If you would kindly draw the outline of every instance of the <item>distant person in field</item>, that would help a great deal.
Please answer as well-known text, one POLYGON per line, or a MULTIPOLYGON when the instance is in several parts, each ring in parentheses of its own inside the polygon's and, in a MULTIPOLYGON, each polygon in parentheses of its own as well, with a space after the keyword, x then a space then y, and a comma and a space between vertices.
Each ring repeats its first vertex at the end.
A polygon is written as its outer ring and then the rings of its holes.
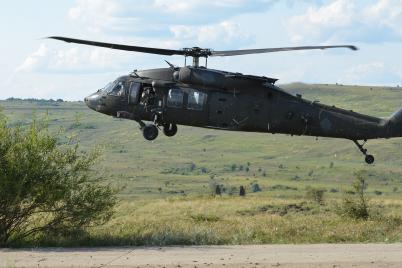
POLYGON ((246 192, 244 186, 240 186, 239 196, 245 196, 246 194, 246 192))

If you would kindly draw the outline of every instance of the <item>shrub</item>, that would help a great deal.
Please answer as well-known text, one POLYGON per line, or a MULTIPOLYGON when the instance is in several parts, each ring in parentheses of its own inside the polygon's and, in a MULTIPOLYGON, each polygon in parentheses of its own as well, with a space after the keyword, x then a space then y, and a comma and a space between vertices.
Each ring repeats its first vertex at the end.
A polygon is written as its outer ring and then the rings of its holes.
POLYGON ((207 222, 216 222, 220 220, 220 217, 216 216, 217 215, 207 214, 196 214, 194 215, 190 215, 190 218, 196 222, 198 223, 207 222))
POLYGON ((384 193, 382 191, 376 190, 375 189, 374 194, 378 195, 382 195, 384 193))
POLYGON ((216 185, 215 190, 215 194, 217 195, 221 195, 222 194, 222 190, 221 185, 216 185))
POLYGON ((237 167, 237 165, 236 164, 232 164, 231 167, 231 171, 236 171, 237 167))
POLYGON ((46 125, 34 121, 30 126, 24 129, 20 127, 12 128, 8 126, 4 117, 0 122, 0 246, 6 246, 13 242, 21 241, 26 238, 37 238, 51 235, 66 236, 75 233, 79 233, 87 227, 103 224, 111 218, 116 200, 113 190, 108 186, 102 186, 96 182, 100 179, 93 179, 91 169, 99 155, 98 150, 90 153, 81 153, 78 144, 72 144, 58 145, 58 135, 50 134, 46 125))
POLYGON ((209 185, 211 192, 212 196, 221 195, 222 195, 223 190, 223 186, 219 184, 215 181, 211 181, 209 184, 209 185))
POLYGON ((324 193, 327 191, 324 189, 311 187, 307 187, 306 192, 306 198, 315 202, 321 205, 324 203, 324 193))
POLYGON ((345 196, 340 207, 338 209, 339 214, 356 219, 361 219, 366 220, 370 217, 368 199, 365 192, 367 188, 367 184, 364 178, 364 172, 357 172, 355 180, 352 184, 352 191, 345 192, 345 196))
POLYGON ((251 190, 253 193, 258 192, 262 191, 261 190, 261 189, 258 183, 255 183, 251 185, 251 190))

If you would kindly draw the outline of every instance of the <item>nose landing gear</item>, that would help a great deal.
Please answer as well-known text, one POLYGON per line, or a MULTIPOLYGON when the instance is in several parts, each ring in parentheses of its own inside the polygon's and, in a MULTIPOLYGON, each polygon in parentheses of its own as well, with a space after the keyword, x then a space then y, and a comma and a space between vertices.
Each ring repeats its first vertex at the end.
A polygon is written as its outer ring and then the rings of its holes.
POLYGON ((374 156, 372 155, 367 154, 367 149, 366 149, 363 147, 366 142, 366 139, 363 144, 360 144, 357 140, 353 140, 353 141, 362 153, 364 156, 365 154, 365 162, 370 165, 371 164, 373 164, 375 160, 374 156))

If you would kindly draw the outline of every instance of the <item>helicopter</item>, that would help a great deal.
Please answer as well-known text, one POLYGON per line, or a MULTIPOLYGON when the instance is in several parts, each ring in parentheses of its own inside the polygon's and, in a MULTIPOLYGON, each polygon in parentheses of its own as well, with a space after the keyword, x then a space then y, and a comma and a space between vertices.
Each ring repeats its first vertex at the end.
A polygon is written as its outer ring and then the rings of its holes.
POLYGON ((305 99, 299 94, 293 95, 275 85, 278 79, 262 76, 257 76, 211 69, 207 67, 208 57, 222 57, 288 51, 344 48, 352 50, 358 50, 357 46, 349 45, 323 46, 306 46, 216 51, 199 47, 185 48, 176 50, 99 42, 58 36, 52 36, 48 38, 66 42, 112 49, 169 56, 174 55, 181 55, 185 57, 184 67, 177 67, 167 61, 169 67, 145 70, 136 70, 115 80, 84 99, 87 106, 96 111, 110 116, 137 121, 145 139, 151 141, 157 139, 160 128, 167 137, 173 137, 178 131, 177 125, 182 125, 232 131, 255 132, 286 134, 290 135, 338 138, 351 140, 365 157, 365 163, 374 164, 374 156, 368 153, 364 146, 369 139, 402 137, 402 108, 387 118, 375 117, 305 99), (192 65, 186 64, 187 57, 192 57, 192 65), (200 66, 200 58, 205 58, 205 66, 200 66))

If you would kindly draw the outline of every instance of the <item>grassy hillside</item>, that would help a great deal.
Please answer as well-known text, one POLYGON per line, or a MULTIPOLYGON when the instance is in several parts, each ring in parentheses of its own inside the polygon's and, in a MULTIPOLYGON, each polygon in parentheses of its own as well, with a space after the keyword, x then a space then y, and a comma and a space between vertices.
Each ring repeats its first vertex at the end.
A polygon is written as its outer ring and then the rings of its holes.
MULTIPOLYGON (((354 176, 354 172, 364 169, 368 171, 369 196, 377 202, 392 204, 387 213, 402 215, 400 208, 402 189, 402 139, 368 141, 368 151, 376 157, 376 164, 372 166, 365 165, 363 157, 352 142, 343 140, 308 137, 299 137, 254 133, 238 133, 187 127, 179 127, 179 133, 170 139, 162 134, 153 142, 145 141, 135 122, 111 118, 90 110, 81 102, 51 102, 0 101, 12 125, 25 124, 31 121, 33 112, 38 118, 47 115, 53 129, 66 128, 68 135, 76 135, 84 149, 97 145, 105 146, 104 159, 98 166, 105 178, 120 189, 120 196, 123 201, 113 225, 105 226, 107 234, 113 229, 122 244, 132 230, 131 243, 136 243, 138 237, 157 235, 156 229, 167 228, 176 220, 181 223, 183 235, 192 228, 201 228, 202 232, 212 232, 201 243, 255 243, 260 242, 250 234, 244 238, 215 233, 218 229, 224 232, 225 224, 231 224, 239 230, 245 228, 257 233, 272 227, 265 220, 270 219, 280 225, 288 222, 289 227, 302 220, 309 231, 303 235, 303 229, 292 231, 302 233, 299 238, 261 235, 261 242, 311 242, 368 240, 373 241, 384 241, 389 232, 401 232, 399 224, 396 229, 377 223, 372 223, 362 227, 357 223, 361 228, 362 236, 345 235, 338 239, 323 238, 309 239, 320 225, 318 214, 292 214, 281 216, 270 213, 252 213, 241 215, 241 210, 252 210, 271 203, 288 204, 302 202, 307 185, 327 189, 326 198, 336 203, 342 195, 342 191, 348 188, 354 176), (248 194, 245 200, 229 196, 218 200, 208 198, 215 184, 223 185, 226 196, 230 191, 236 194, 240 185, 245 186, 248 194), (376 225, 390 230, 374 237, 370 235, 376 225), (163 211, 171 208, 170 204, 178 204, 177 213, 170 214, 163 211), (251 188, 257 182, 263 191, 251 194, 251 188), (205 215, 218 218, 212 221, 203 219, 205 215), (145 223, 149 228, 141 228, 145 223), (308 228, 310 222, 312 230, 308 228)), ((402 106, 402 89, 396 88, 292 84, 284 86, 289 91, 302 94, 304 98, 376 116, 386 117, 402 106)), ((328 217, 325 232, 333 230, 339 232, 349 227, 343 226, 342 220, 324 212, 321 217, 328 217)), ((105 229, 99 229, 96 234, 102 234, 105 229)), ((392 241, 400 239, 400 235, 393 237, 392 241)), ((174 238, 172 243, 182 243, 174 238)))

